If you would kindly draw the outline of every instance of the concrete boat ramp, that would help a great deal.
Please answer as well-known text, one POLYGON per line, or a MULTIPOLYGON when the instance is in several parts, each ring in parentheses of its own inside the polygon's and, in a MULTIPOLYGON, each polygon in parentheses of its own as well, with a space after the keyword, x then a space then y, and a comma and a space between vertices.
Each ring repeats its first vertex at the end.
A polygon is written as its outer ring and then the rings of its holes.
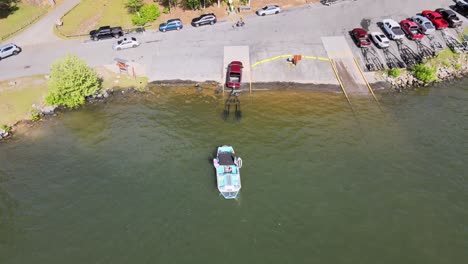
POLYGON ((371 89, 364 75, 362 70, 354 57, 352 52, 344 36, 334 36, 332 37, 322 37, 322 42, 333 67, 338 80, 339 81, 344 93, 351 96, 356 95, 362 96, 371 95, 371 89))
POLYGON ((249 46, 224 46, 224 55, 222 73, 222 78, 220 83, 222 83, 224 88, 225 81, 226 83, 226 78, 227 68, 230 62, 234 61, 238 61, 242 62, 243 66, 243 71, 242 80, 243 86, 240 88, 243 90, 247 90, 251 91, 251 68, 249 46))

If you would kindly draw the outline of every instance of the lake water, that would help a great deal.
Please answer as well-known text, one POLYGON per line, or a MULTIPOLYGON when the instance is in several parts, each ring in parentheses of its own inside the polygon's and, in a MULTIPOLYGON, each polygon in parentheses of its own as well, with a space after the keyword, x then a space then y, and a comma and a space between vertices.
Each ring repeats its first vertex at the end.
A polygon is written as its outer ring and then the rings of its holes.
POLYGON ((468 259, 468 177, 466 161, 468 157, 468 79, 441 86, 397 94, 380 94, 381 111, 373 101, 352 98, 352 109, 341 94, 286 90, 240 95, 243 117, 237 122, 231 115, 225 122, 221 117, 224 97, 178 89, 154 89, 150 94, 113 98, 109 102, 66 113, 46 121, 0 145, 0 263, 282 263, 380 263, 426 263, 465 263, 468 259), (237 200, 223 200, 216 188, 212 159, 217 145, 231 144, 244 162, 241 174, 243 187, 237 200))

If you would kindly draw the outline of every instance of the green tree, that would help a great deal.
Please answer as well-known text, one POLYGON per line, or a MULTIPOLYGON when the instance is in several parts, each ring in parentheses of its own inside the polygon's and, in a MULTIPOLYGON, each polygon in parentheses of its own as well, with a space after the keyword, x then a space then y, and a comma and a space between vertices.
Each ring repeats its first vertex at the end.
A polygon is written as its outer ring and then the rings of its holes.
POLYGON ((201 5, 201 0, 184 0, 184 4, 186 8, 193 10, 195 10, 200 9, 201 5))
POLYGON ((411 73, 418 79, 426 83, 433 82, 438 80, 437 75, 437 71, 436 67, 431 67, 421 64, 417 64, 411 69, 411 73))
POLYGON ((160 11, 158 6, 154 4, 146 4, 141 7, 139 11, 132 16, 132 20, 133 24, 137 25, 142 26, 149 22, 156 20, 160 15, 160 11))
POLYGON ((143 5, 142 0, 127 0, 126 5, 126 6, 129 10, 132 13, 136 13, 143 5))
POLYGON ((74 55, 68 54, 65 58, 59 59, 53 63, 51 68, 50 79, 48 83, 49 89, 48 95, 46 97, 46 103, 49 105, 56 105, 65 106, 70 108, 74 108, 84 104, 87 97, 95 93, 100 88, 100 81, 96 72, 87 65, 85 61, 80 59, 74 55))
POLYGON ((5 18, 7 17, 15 11, 19 9, 18 8, 16 5, 17 2, 19 2, 19 0, 0 0, 0 20, 1 18, 5 18))
MULTIPOLYGON (((154 2, 158 2, 162 4, 164 6, 168 7, 170 13, 171 9, 171 8, 175 8, 179 3, 180 0, 154 0, 154 2)), ((181 0, 184 1, 186 0, 181 0)))

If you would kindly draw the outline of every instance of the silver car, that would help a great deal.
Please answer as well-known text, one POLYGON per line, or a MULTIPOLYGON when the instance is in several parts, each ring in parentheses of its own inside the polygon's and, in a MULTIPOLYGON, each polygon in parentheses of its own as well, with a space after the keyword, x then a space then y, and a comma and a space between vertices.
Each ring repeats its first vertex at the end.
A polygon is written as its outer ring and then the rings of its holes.
POLYGON ((391 39, 395 40, 402 39, 405 35, 400 26, 395 20, 391 19, 384 19, 382 22, 383 28, 389 37, 391 39))
POLYGON ((266 5, 266 6, 256 11, 256 14, 260 16, 262 16, 274 14, 279 14, 277 13, 281 12, 281 8, 277 5, 266 5))
POLYGON ((19 54, 20 53, 22 49, 16 45, 12 43, 4 45, 2 45, 0 47, 0 60, 10 56, 19 54))
POLYGON ((389 40, 383 33, 379 32, 371 32, 370 34, 372 39, 377 46, 381 48, 387 48, 390 46, 390 42, 389 40))
POLYGON ((434 32, 435 32, 436 29, 435 28, 431 21, 425 17, 418 15, 416 15, 412 17, 412 20, 419 25, 420 29, 423 34, 430 34, 434 32))
POLYGON ((135 48, 139 46, 141 44, 136 40, 137 39, 133 37, 129 39, 127 38, 123 38, 125 39, 120 40, 113 44, 113 49, 118 50, 130 48, 135 48))

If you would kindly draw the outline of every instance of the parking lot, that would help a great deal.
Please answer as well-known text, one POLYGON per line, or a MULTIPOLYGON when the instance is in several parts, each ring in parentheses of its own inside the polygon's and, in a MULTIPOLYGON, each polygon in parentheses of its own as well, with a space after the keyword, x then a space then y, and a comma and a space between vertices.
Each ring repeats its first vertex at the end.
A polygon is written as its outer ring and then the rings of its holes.
MULTIPOLYGON (((462 29, 448 28, 447 29, 439 30, 431 34, 427 35, 420 40, 415 41, 405 37, 398 41, 390 40, 390 47, 384 49, 377 47, 374 42, 370 47, 360 48, 355 44, 349 33, 346 38, 353 53, 362 67, 366 71, 375 71, 396 68, 408 68, 429 58, 437 54, 437 51, 447 48, 447 42, 444 34, 448 37, 457 38, 462 29)), ((386 33, 380 28, 378 24, 383 18, 391 18, 398 22, 408 17, 390 16, 377 19, 369 19, 363 18, 361 24, 355 27, 360 27, 369 32, 381 32, 386 33)), ((465 26, 468 22, 468 20, 462 16, 459 16, 465 26)))

